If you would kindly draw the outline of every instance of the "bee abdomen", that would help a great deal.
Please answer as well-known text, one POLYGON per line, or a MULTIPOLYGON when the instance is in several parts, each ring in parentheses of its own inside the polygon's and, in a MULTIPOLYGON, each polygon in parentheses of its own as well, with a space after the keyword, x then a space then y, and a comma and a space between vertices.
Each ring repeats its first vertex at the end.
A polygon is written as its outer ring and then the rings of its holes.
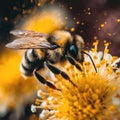
POLYGON ((20 70, 22 74, 22 75, 27 76, 32 76, 33 72, 36 67, 39 60, 39 58, 35 50, 33 49, 28 49, 25 53, 22 59, 20 66, 20 70))

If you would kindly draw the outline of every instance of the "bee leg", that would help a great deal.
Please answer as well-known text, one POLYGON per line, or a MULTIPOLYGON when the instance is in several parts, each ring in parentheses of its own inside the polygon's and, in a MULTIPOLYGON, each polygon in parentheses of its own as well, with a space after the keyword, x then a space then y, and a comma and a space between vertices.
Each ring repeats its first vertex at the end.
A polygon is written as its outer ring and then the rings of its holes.
POLYGON ((68 61, 78 69, 81 71, 82 71, 81 67, 78 65, 72 57, 66 55, 65 57, 69 60, 68 61))
POLYGON ((55 74, 60 74, 64 79, 69 80, 75 87, 75 84, 71 81, 69 76, 67 74, 56 67, 52 65, 50 65, 47 61, 46 64, 47 66, 50 70, 51 71, 55 74))
POLYGON ((43 84, 45 84, 49 87, 53 89, 59 90, 61 89, 58 89, 50 82, 46 80, 44 79, 46 78, 44 78, 39 74, 38 73, 35 69, 33 73, 35 77, 35 78, 41 82, 43 84))

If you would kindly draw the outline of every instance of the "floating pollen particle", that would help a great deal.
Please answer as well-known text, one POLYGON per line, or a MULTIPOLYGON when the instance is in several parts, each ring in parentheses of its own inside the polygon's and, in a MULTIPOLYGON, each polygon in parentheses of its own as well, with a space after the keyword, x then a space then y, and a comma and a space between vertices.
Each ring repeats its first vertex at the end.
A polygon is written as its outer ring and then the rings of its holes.
POLYGON ((101 24, 100 26, 102 29, 105 25, 106 24, 101 24))
POLYGON ((117 22, 120 23, 120 18, 119 19, 118 17, 117 22))
POLYGON ((72 32, 76 31, 75 30, 75 28, 73 27, 69 30, 72 32))

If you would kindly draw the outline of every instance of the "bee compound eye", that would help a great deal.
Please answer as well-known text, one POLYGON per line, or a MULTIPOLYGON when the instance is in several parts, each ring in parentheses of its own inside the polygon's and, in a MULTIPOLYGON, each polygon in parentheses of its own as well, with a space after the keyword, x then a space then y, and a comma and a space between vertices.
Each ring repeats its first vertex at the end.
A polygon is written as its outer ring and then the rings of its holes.
POLYGON ((69 49, 69 51, 70 55, 74 58, 76 58, 76 57, 78 53, 77 47, 75 45, 71 45, 69 49))

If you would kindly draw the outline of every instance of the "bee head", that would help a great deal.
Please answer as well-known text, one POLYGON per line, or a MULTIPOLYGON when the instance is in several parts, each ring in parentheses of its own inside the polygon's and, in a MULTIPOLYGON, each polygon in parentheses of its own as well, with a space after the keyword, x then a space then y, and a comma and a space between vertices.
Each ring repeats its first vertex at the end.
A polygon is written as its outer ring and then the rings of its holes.
POLYGON ((56 31, 51 34, 48 39, 48 40, 51 44, 56 45, 62 48, 64 48, 65 47, 67 42, 70 41, 72 41, 72 37, 70 33, 66 31, 58 30, 60 31, 56 31))
POLYGON ((83 60, 82 59, 82 55, 81 52, 84 47, 84 42, 81 36, 79 35, 75 35, 73 39, 73 41, 71 45, 69 46, 68 53, 75 59, 79 61, 83 60))
POLYGON ((84 42, 81 36, 80 35, 76 35, 72 36, 70 33, 70 32, 59 30, 61 31, 56 31, 51 34, 48 38, 48 42, 49 42, 53 45, 59 46, 56 48, 62 48, 64 49, 63 54, 70 54, 70 56, 71 56, 75 59, 79 61, 81 60, 82 56, 81 52, 84 47, 84 42))

